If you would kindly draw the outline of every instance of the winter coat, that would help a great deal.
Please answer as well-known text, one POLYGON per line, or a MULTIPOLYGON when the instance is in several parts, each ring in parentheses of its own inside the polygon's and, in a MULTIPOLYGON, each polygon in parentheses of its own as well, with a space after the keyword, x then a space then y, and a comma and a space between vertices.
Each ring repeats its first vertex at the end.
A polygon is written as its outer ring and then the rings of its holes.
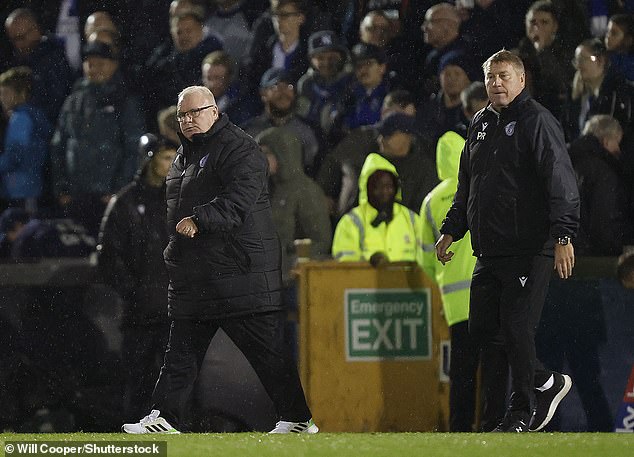
POLYGON ((163 253, 168 241, 166 218, 165 185, 157 187, 150 186, 145 181, 147 165, 140 174, 113 197, 108 203, 101 226, 97 251, 99 271, 105 282, 113 288, 125 302, 124 317, 126 323, 134 325, 147 325, 167 320, 167 288, 169 280, 163 258, 163 253))
POLYGON ((621 166, 616 159, 607 152, 596 137, 592 135, 585 135, 571 143, 569 149, 572 162, 577 178, 581 202, 579 235, 575 241, 575 251, 580 255, 609 256, 619 256, 622 252, 624 234, 626 230, 627 196, 627 187, 621 171, 621 166))
POLYGON ((437 155, 436 159, 438 175, 441 181, 426 197, 421 208, 420 215, 422 222, 423 261, 422 266, 425 272, 438 284, 442 299, 444 316, 449 326, 468 320, 471 278, 476 261, 471 248, 471 237, 469 232, 460 240, 452 244, 451 249, 454 253, 452 260, 443 266, 436 258, 435 244, 440 236, 440 225, 450 207, 458 185, 458 172, 460 157, 465 141, 459 134, 450 131, 441 136, 437 145, 437 155))
POLYGON ((226 115, 221 115, 207 133, 193 135, 192 142, 181 136, 182 144, 167 177, 167 226, 170 239, 164 255, 170 281, 168 296, 169 315, 174 319, 207 319, 249 315, 254 313, 280 310, 281 266, 280 244, 273 221, 268 191, 267 162, 253 138, 228 121, 226 115), (176 233, 176 225, 182 218, 194 216, 199 231, 193 239, 176 233))
POLYGON ((575 176, 566 148, 561 127, 557 120, 524 89, 499 115, 490 105, 477 113, 471 123, 466 144, 462 153, 457 191, 453 203, 441 228, 441 233, 451 235, 456 242, 470 230, 474 252, 477 257, 524 255, 536 255, 544 251, 551 252, 558 236, 575 236, 579 222, 579 196, 575 176))
POLYGON ((26 103, 15 107, 9 119, 4 140, 4 147, 0 159, 0 191, 3 198, 11 200, 15 199, 36 198, 42 196, 43 186, 43 168, 48 155, 48 145, 52 131, 52 126, 43 111, 30 103, 26 103))
POLYGON ((301 162, 302 154, 302 146, 296 136, 285 127, 268 129, 257 137, 258 144, 268 147, 277 160, 277 171, 270 179, 270 196, 273 218, 282 246, 282 270, 284 283, 288 285, 294 280, 289 273, 296 258, 294 239, 311 238, 311 257, 322 257, 329 254, 331 245, 332 231, 324 193, 318 185, 304 173, 301 162))
POLYGON ((24 65, 31 68, 33 80, 31 94, 31 102, 43 110, 52 124, 56 122, 63 103, 70 92, 76 75, 67 60, 64 47, 57 38, 45 36, 41 40, 28 56, 15 56, 7 68, 24 65))
POLYGON ((567 139, 571 141, 578 138, 586 121, 595 114, 607 114, 618 120, 626 135, 634 129, 634 83, 627 81, 622 74, 612 67, 608 67, 604 78, 599 89, 598 96, 589 98, 589 109, 584 118, 580 118, 583 104, 587 98, 583 96, 575 100, 568 100, 567 108, 562 123, 566 131, 567 139))
POLYGON ((85 79, 80 80, 71 94, 65 101, 51 145, 52 170, 55 195, 114 194, 132 180, 138 167, 137 147, 140 136, 145 132, 142 112, 139 98, 126 90, 121 74, 117 72, 111 80, 102 84, 94 84, 85 79))
POLYGON ((378 252, 385 253, 390 261, 407 261, 422 262, 422 245, 420 236, 422 232, 421 220, 418 214, 399 203, 401 199, 401 188, 397 189, 396 200, 393 204, 393 219, 387 223, 383 221, 377 227, 373 227, 372 223, 378 215, 378 211, 369 203, 367 185, 369 177, 378 170, 384 170, 398 177, 396 169, 388 160, 378 154, 372 153, 366 159, 359 178, 359 205, 343 216, 337 225, 334 236, 332 249, 333 257, 341 261, 369 261, 372 255, 378 252))

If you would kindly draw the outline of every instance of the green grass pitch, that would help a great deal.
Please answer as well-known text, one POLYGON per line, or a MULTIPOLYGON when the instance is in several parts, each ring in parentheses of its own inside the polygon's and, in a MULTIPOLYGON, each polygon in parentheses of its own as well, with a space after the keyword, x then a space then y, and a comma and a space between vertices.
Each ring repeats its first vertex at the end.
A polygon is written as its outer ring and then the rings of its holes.
POLYGON ((222 434, 144 435, 103 434, 98 433, 71 433, 67 434, 0 434, 0 441, 3 454, 6 441, 167 441, 167 457, 195 457, 199 456, 238 457, 252 456, 259 457, 331 457, 335 456, 384 457, 414 456, 419 457, 567 457, 634 457, 634 434, 596 433, 537 433, 515 434, 385 433, 320 433, 316 435, 271 435, 260 433, 222 434))

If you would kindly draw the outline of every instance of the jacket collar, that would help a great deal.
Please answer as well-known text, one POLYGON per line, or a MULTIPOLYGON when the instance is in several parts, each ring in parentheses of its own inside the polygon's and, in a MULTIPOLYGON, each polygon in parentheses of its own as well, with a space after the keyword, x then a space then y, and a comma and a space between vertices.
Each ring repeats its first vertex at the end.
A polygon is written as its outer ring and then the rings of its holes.
POLYGON ((486 109, 490 111, 498 116, 498 118, 503 118, 516 117, 520 110, 522 105, 527 101, 532 98, 526 86, 515 98, 508 106, 499 112, 494 109, 490 103, 489 104, 486 109))

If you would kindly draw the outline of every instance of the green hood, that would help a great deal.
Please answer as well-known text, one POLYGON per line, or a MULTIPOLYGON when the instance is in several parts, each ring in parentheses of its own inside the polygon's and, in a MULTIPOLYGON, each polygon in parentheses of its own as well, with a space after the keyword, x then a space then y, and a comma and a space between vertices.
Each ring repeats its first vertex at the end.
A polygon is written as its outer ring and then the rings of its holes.
POLYGON ((260 133, 256 138, 256 142, 260 145, 267 146, 275 156, 278 162, 278 170, 276 174, 271 176, 274 182, 282 182, 290 180, 295 176, 303 174, 303 167, 302 163, 303 153, 302 145, 297 135, 285 127, 271 127, 260 133))
MULTIPOLYGON (((376 153, 370 153, 367 157, 363 165, 359 178, 359 204, 363 204, 368 203, 367 188, 367 183, 370 176, 375 172, 379 170, 383 170, 389 172, 398 178, 398 174, 394 165, 382 156, 376 153)), ((402 201, 401 187, 399 182, 396 194, 396 201, 402 201)))
POLYGON ((436 151, 436 160, 438 177, 442 181, 449 179, 457 179, 460 161, 461 153, 465 143, 465 139, 455 132, 451 131, 448 131, 440 137, 437 144, 436 151))

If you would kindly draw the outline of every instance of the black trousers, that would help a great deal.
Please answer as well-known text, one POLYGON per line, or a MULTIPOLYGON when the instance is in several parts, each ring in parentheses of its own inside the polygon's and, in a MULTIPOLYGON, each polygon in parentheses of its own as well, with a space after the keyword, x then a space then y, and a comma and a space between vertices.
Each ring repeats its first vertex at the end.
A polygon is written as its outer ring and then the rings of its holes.
POLYGON ((197 377, 208 347, 217 330, 221 328, 247 358, 274 404, 280 419, 293 422, 308 421, 311 417, 290 348, 284 343, 284 327, 287 313, 281 311, 268 313, 256 314, 245 317, 198 321, 188 320, 173 320, 163 365, 152 397, 153 409, 161 410, 161 415, 177 428, 181 425, 197 377))
POLYGON ((483 346, 501 336, 504 348, 507 354, 511 372, 511 395, 508 410, 530 414, 534 400, 534 387, 543 385, 551 375, 536 358, 535 341, 535 332, 539 322, 554 264, 553 257, 541 255, 531 256, 487 258, 478 258, 474 271, 471 286, 469 325, 469 333, 483 346))
POLYGON ((505 350, 498 342, 489 342, 482 350, 468 333, 468 321, 453 324, 450 328, 451 339, 450 376, 450 432, 472 432, 475 418, 477 372, 480 365, 481 393, 481 400, 480 431, 490 431, 498 425, 503 418, 506 410, 506 397, 508 385, 508 363, 505 350))

